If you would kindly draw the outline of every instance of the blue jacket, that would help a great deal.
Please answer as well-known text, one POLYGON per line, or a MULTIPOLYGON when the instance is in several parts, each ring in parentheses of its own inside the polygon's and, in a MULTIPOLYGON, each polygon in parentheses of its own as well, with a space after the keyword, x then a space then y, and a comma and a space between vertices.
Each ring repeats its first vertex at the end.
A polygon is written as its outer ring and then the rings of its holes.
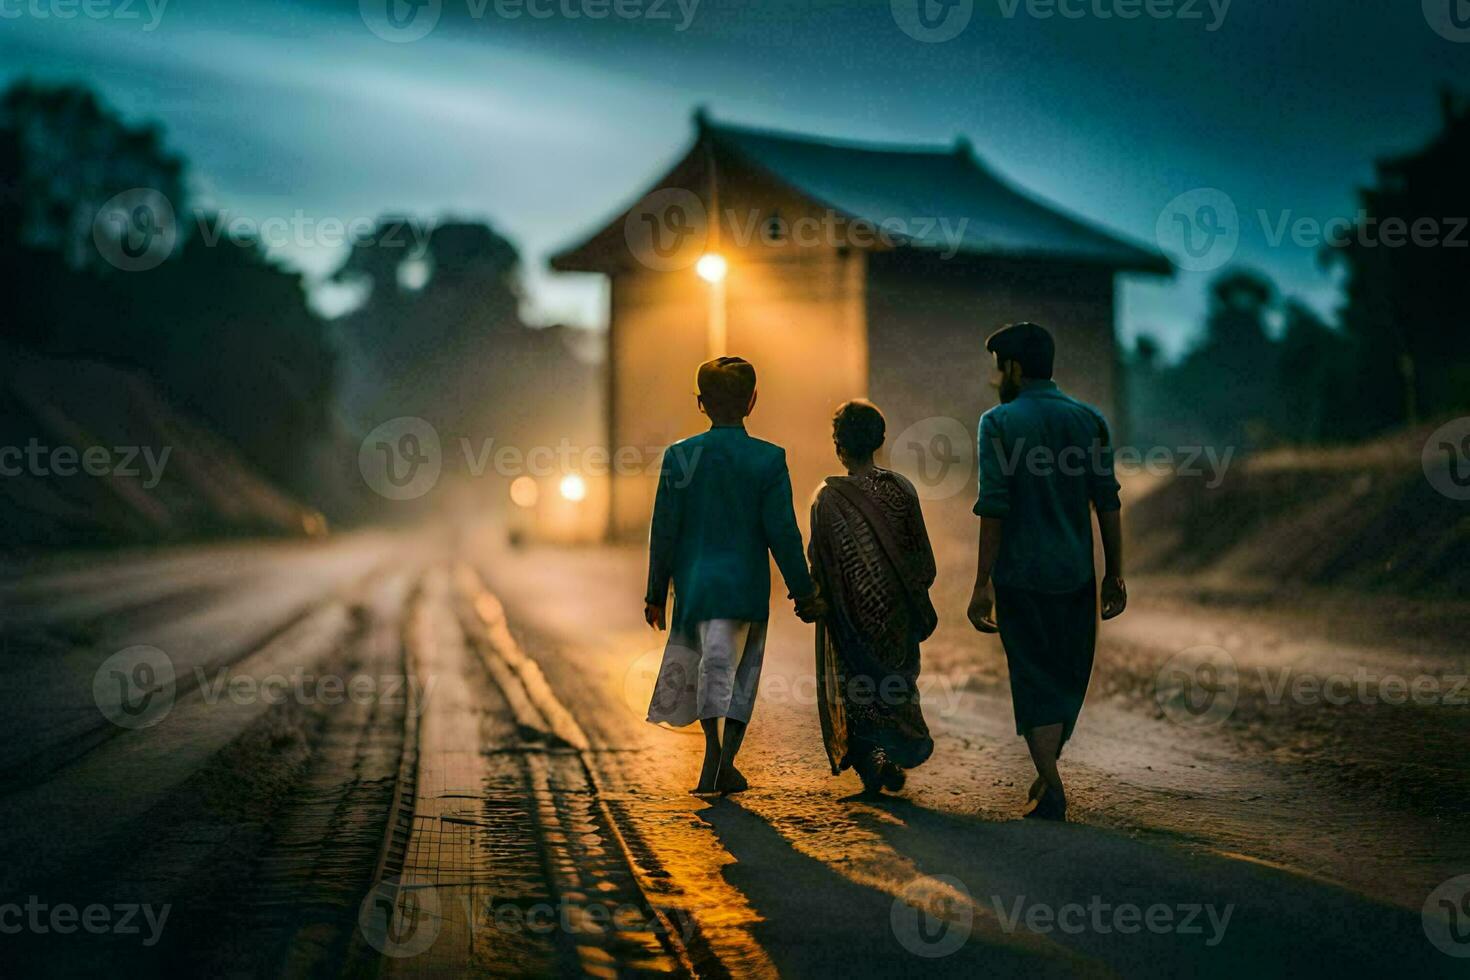
POLYGON ((813 587, 794 513, 791 482, 783 448, 750 436, 741 425, 719 426, 671 445, 664 453, 652 520, 647 601, 657 604, 666 600, 671 580, 675 591, 671 628, 692 632, 693 624, 714 618, 764 622, 769 616, 770 575, 767 554, 773 555, 792 597, 811 596, 813 587))
POLYGON ((1015 400, 993 407, 981 417, 978 434, 979 492, 974 513, 1005 520, 992 580, 998 584, 1048 593, 1065 593, 1085 586, 1094 576, 1091 507, 1103 512, 1121 509, 1108 427, 1100 411, 1063 393, 1053 380, 1028 380, 1015 400))

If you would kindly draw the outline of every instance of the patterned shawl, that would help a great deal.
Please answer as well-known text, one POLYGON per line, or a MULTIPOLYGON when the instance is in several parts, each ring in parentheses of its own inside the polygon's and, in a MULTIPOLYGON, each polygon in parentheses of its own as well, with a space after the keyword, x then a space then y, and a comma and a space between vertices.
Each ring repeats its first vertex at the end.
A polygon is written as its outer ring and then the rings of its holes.
POLYGON ((854 739, 883 748, 903 766, 917 765, 933 750, 918 700, 919 644, 911 592, 927 590, 935 578, 935 564, 915 490, 902 475, 877 468, 861 477, 840 477, 863 492, 883 517, 904 559, 897 565, 889 557, 864 512, 831 487, 823 487, 813 502, 809 556, 829 611, 818 624, 816 653, 819 711, 825 745, 834 774, 852 763, 848 753, 854 739))

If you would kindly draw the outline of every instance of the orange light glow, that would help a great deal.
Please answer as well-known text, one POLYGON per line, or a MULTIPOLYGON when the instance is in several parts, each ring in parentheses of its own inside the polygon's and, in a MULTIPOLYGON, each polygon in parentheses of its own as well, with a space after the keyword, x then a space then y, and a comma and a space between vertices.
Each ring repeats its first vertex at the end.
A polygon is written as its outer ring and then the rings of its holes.
POLYGON ((723 281, 728 271, 728 264, 726 259, 718 253, 707 253, 696 262, 696 272, 704 280, 712 284, 723 281))
POLYGON ((522 475, 513 480, 509 489, 511 501, 517 506, 523 508, 533 508, 539 500, 539 487, 534 478, 527 475, 522 475))
POLYGON ((587 494, 587 487, 583 478, 575 474, 570 474, 562 478, 559 488, 562 498, 572 502, 578 502, 584 500, 587 494))

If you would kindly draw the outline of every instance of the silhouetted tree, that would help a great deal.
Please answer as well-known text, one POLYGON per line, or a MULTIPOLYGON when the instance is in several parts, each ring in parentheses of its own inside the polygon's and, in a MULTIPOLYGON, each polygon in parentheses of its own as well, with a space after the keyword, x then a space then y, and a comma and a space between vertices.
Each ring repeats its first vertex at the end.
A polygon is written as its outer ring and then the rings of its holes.
POLYGON ((352 414, 366 427, 396 415, 417 414, 448 432, 482 432, 493 427, 492 416, 513 410, 507 390, 519 385, 517 368, 526 358, 523 341, 530 332, 519 317, 518 253, 509 241, 484 224, 445 222, 425 234, 402 229, 400 218, 383 220, 372 237, 356 244, 336 276, 339 282, 366 285, 367 300, 338 323, 338 329, 352 355, 355 382, 351 400, 352 414), (417 287, 404 284, 404 267, 411 263, 421 267, 425 278, 417 287), (411 247, 415 240, 424 242, 422 251, 411 247))
POLYGON ((1124 360, 1130 430, 1126 437, 1129 441, 1144 445, 1163 444, 1200 438, 1200 422, 1189 412, 1183 412, 1178 402, 1174 375, 1178 369, 1164 361, 1157 339, 1147 334, 1139 334, 1124 360))
POLYGON ((1314 444, 1328 440, 1336 434, 1336 420, 1352 408, 1357 396, 1348 385, 1351 366, 1351 346, 1341 333, 1328 326, 1313 310, 1296 300, 1287 300, 1284 312, 1285 325, 1279 347, 1273 429, 1291 442, 1314 444))
POLYGON ((1229 270, 1211 283, 1209 311, 1198 342, 1176 366, 1162 362, 1154 339, 1141 334, 1126 362, 1130 408, 1140 439, 1177 445, 1204 440, 1250 449, 1281 443, 1317 443, 1342 438, 1340 418, 1355 411, 1358 393, 1353 383, 1357 347, 1354 341, 1326 323, 1315 311, 1295 299, 1278 300, 1274 284, 1253 271, 1229 270), (1279 316, 1283 324, 1279 340, 1272 340, 1266 324, 1279 316))
POLYGON ((20 228, 22 212, 22 185, 21 175, 22 159, 18 134, 14 130, 0 126, 0 259, 7 259, 14 255, 20 244, 20 228))
POLYGON ((180 214, 186 207, 183 160, 164 149, 161 131, 152 125, 130 126, 117 114, 104 106, 89 89, 74 85, 46 86, 25 79, 9 87, 0 101, 0 129, 10 133, 17 151, 7 163, 11 169, 7 182, 19 193, 19 210, 15 227, 20 244, 57 253, 71 268, 103 268, 92 240, 93 223, 101 207, 118 193, 145 187, 164 195, 180 214))
POLYGON ((173 249, 162 263, 145 271, 124 272, 105 261, 92 232, 97 213, 114 195, 140 187, 165 196, 181 220, 186 212, 182 159, 164 150, 157 128, 129 126, 87 91, 73 86, 43 87, 22 81, 0 97, 0 250, 12 280, 26 285, 0 294, 0 328, 3 338, 48 355, 105 360, 126 365, 150 376, 174 403, 239 447, 247 459, 303 500, 313 500, 319 489, 308 483, 306 457, 324 434, 334 398, 335 358, 324 323, 308 310, 300 277, 269 262, 257 244, 221 237, 214 244, 181 235, 185 220, 166 230, 173 249))
POLYGON ((1464 226, 1470 207, 1470 107, 1447 92, 1442 97, 1443 130, 1428 145, 1410 154, 1378 161, 1376 183, 1360 191, 1362 217, 1347 243, 1331 248, 1324 258, 1347 269, 1346 302, 1341 314, 1343 328, 1356 345, 1356 411, 1345 420, 1348 435, 1359 435, 1426 416, 1470 409, 1470 332, 1466 310, 1470 300, 1470 228, 1464 226))
POLYGON ((212 248, 196 235, 187 242, 176 259, 147 275, 126 277, 128 285, 138 284, 132 300, 148 304, 144 364, 186 407, 232 439, 268 475, 298 495, 314 496, 312 487, 302 483, 302 461, 326 431, 335 393, 336 354, 328 342, 325 324, 306 307, 301 277, 274 264, 255 242, 236 243, 222 237, 212 248))
POLYGON ((472 473, 461 447, 474 454, 508 448, 527 454, 537 447, 602 445, 600 372, 595 355, 587 356, 588 331, 558 326, 534 329, 522 321, 518 254, 513 244, 486 224, 449 221, 419 233, 422 251, 392 244, 414 236, 385 234, 402 219, 386 219, 372 237, 355 245, 335 279, 362 288, 367 297, 360 307, 335 322, 347 354, 342 402, 357 431, 365 432, 390 419, 408 415, 429 420, 445 445, 446 490, 459 483, 453 477, 476 476, 468 485, 479 507, 507 506, 508 498, 503 485, 514 473, 482 470, 472 473))
POLYGON ((1211 283, 1209 305, 1202 342, 1187 354, 1173 378, 1180 392, 1188 392, 1193 415, 1213 440, 1241 447, 1256 447, 1271 441, 1272 405, 1277 378, 1276 351, 1267 332, 1267 319, 1276 294, 1273 284, 1263 276, 1250 270, 1228 270, 1211 283))

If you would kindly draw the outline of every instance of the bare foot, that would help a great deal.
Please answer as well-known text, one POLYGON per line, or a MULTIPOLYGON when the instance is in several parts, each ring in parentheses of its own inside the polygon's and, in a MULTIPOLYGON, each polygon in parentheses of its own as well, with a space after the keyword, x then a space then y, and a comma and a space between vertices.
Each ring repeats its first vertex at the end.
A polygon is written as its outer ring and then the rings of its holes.
POLYGON ((1063 789, 1059 786, 1055 787, 1045 785, 1040 796, 1030 808, 1022 814, 1024 819, 1048 820, 1062 822, 1066 821, 1067 800, 1063 789))
POLYGON ((717 783, 719 791, 724 794, 730 794, 746 791, 749 787, 748 781, 739 770, 732 765, 721 770, 717 783))
POLYGON ((713 754, 706 752, 697 786, 689 792, 695 795, 710 795, 717 792, 717 778, 719 771, 720 756, 717 751, 713 754))
POLYGON ((1027 801, 1022 812, 1022 817, 1032 817, 1039 808, 1044 797, 1048 795, 1050 791, 1044 777, 1038 775, 1028 790, 1027 801))

